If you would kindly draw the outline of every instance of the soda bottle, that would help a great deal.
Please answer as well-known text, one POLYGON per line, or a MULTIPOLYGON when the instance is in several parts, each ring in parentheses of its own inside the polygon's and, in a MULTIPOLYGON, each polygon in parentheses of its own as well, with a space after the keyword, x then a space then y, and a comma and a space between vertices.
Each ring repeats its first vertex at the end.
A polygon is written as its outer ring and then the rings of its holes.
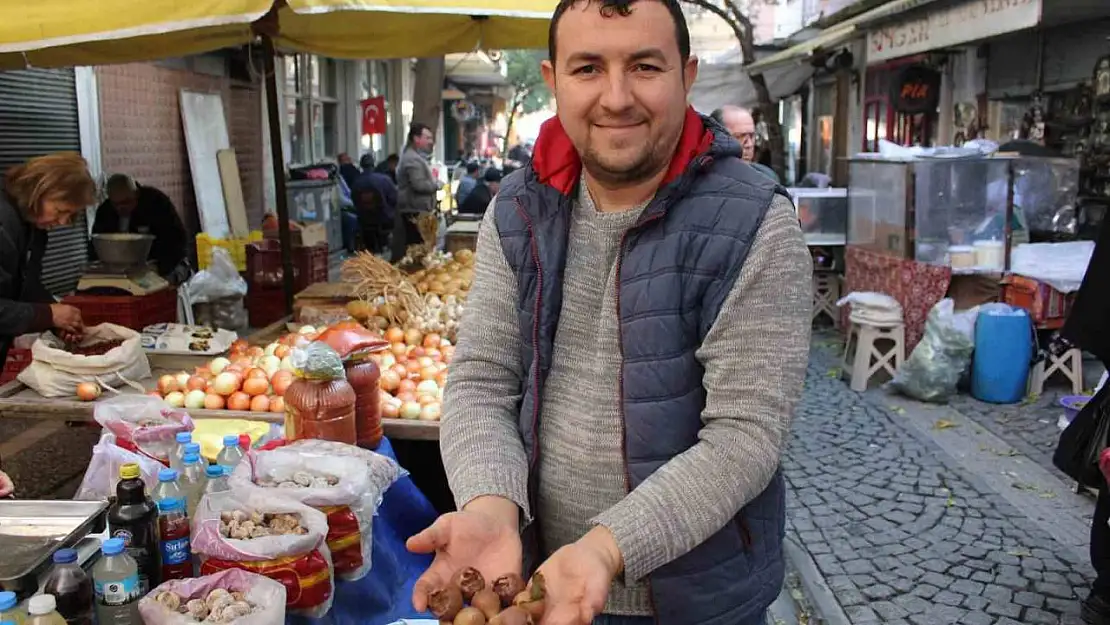
POLYGON ((54 596, 56 600, 56 609, 69 625, 93 625, 94 588, 92 580, 81 566, 77 564, 78 555, 76 549, 64 548, 56 551, 53 556, 54 567, 45 581, 44 592, 54 596))
POLYGON ((0 621, 11 622, 17 625, 24 625, 26 618, 26 613, 18 607, 18 600, 16 594, 10 591, 0 591, 0 621))
POLYGON ((224 446, 217 456, 217 464, 226 467, 229 474, 239 463, 244 458, 244 453, 240 447, 239 442, 239 435, 232 434, 224 437, 224 446))
POLYGON ((32 597, 28 602, 28 607, 29 617, 25 625, 66 625, 66 621, 56 610, 56 598, 51 594, 40 594, 32 597))
POLYGON ((209 465, 206 470, 206 477, 207 479, 204 490, 204 494, 213 494, 230 490, 227 477, 227 469, 221 465, 209 465))
POLYGON ((192 443, 191 432, 180 432, 175 435, 175 439, 177 444, 170 456, 170 467, 180 471, 182 463, 186 450, 186 446, 192 443))
POLYGON ((196 508, 203 493, 205 482, 204 468, 197 453, 188 452, 183 459, 183 468, 179 480, 179 486, 186 499, 186 513, 188 518, 193 518, 196 508))
POLYGON ((191 577, 193 572, 190 550, 190 529, 186 506, 186 497, 177 483, 178 472, 173 469, 162 469, 159 474, 159 484, 156 488, 153 497, 158 510, 159 551, 161 563, 161 575, 163 581, 191 577))
POLYGON ((144 595, 139 588, 139 576, 137 564, 125 551, 124 542, 116 537, 102 542, 102 556, 95 564, 92 571, 96 600, 96 614, 98 625, 142 625, 143 621, 138 610, 138 602, 144 595))
POLYGON ((134 559, 138 568, 140 594, 144 595, 160 583, 160 573, 158 561, 157 509, 153 501, 145 492, 145 486, 140 476, 139 466, 133 462, 121 466, 120 473, 121 479, 117 485, 115 500, 108 509, 107 518, 110 537, 123 539, 128 554, 134 559))

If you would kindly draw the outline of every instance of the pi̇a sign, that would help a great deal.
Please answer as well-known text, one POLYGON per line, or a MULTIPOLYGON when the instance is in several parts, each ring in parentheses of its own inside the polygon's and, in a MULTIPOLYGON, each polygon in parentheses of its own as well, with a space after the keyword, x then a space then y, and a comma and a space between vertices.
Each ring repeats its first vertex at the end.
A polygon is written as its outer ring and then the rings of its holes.
POLYGON ((895 111, 908 114, 928 113, 936 111, 939 101, 939 94, 941 83, 941 72, 923 65, 912 65, 901 71, 892 83, 891 102, 895 111))

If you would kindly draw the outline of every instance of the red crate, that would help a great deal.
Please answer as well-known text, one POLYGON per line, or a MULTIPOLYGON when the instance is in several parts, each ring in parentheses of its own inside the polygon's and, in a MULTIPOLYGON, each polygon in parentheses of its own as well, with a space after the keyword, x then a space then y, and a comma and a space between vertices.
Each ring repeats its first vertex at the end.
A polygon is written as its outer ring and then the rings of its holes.
POLYGON ((4 384, 15 379, 17 375, 31 363, 32 359, 32 353, 30 349, 21 349, 13 347, 9 349, 6 361, 0 374, 0 384, 4 384))
POLYGON ((245 299, 248 313, 250 326, 254 328, 263 328, 277 321, 286 316, 284 293, 283 288, 257 288, 251 287, 245 299))
POLYGON ((89 326, 97 325, 101 323, 111 323, 139 331, 149 325, 160 323, 171 323, 177 321, 177 291, 171 287, 143 296, 121 296, 73 295, 63 298, 62 303, 72 305, 80 309, 84 323, 89 326))
MULTIPOLYGON (((247 262, 246 279, 250 289, 263 288, 283 288, 283 273, 280 242, 271 238, 247 246, 247 262)), ((325 242, 309 247, 298 246, 292 248, 294 273, 294 286, 296 291, 300 291, 315 283, 328 282, 328 246, 325 242)))
POLYGON ((1043 283, 1033 279, 1016 275, 1009 275, 1002 280, 1002 298, 1003 302, 1028 311, 1035 325, 1041 329, 1058 329, 1062 327, 1074 301, 1074 294, 1064 294, 1043 283))

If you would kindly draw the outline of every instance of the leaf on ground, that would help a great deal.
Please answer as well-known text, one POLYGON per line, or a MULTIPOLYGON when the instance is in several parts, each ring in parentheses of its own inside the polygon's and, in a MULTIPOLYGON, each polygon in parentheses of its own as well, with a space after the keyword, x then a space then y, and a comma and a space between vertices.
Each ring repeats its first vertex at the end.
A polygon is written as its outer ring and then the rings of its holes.
POLYGON ((895 413, 899 415, 904 415, 906 412, 905 408, 899 406, 893 405, 888 405, 888 409, 895 413))
POLYGON ((834 367, 829 369, 826 374, 830 378, 840 378, 842 371, 842 369, 834 367))
POLYGON ((938 430, 943 430, 952 428, 959 427, 959 424, 945 419, 940 419, 935 422, 933 429, 938 430))
POLYGON ((1019 490, 1030 491, 1040 491, 1036 486, 1029 484, 1016 481, 1012 483, 1012 487, 1019 490))
POLYGON ((1057 494, 1051 491, 1043 491, 1045 492, 1041 492, 1039 496, 1044 499, 1051 499, 1056 498, 1057 494))
POLYGON ((1033 555, 1029 552, 1024 550, 1017 549, 1015 550, 1011 550, 1007 552, 1008 555, 1016 557, 1030 557, 1033 555))
POLYGON ((1036 394, 1029 394, 1021 401, 1019 405, 1026 406, 1035 403, 1039 400, 1040 396, 1036 394))

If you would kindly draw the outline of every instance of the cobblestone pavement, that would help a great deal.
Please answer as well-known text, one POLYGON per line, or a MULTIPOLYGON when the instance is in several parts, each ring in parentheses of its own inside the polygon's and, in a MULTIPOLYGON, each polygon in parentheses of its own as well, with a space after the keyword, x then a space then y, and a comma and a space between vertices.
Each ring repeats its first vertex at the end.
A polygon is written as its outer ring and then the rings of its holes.
POLYGON ((790 488, 788 532, 808 552, 851 623, 998 625, 1078 623, 1078 598, 1085 595, 1090 573, 1088 562, 1073 549, 1064 547, 980 480, 968 474, 936 445, 912 433, 891 410, 865 395, 853 393, 839 377, 835 349, 818 341, 812 351, 805 395, 795 414, 792 442, 783 463, 790 488))

